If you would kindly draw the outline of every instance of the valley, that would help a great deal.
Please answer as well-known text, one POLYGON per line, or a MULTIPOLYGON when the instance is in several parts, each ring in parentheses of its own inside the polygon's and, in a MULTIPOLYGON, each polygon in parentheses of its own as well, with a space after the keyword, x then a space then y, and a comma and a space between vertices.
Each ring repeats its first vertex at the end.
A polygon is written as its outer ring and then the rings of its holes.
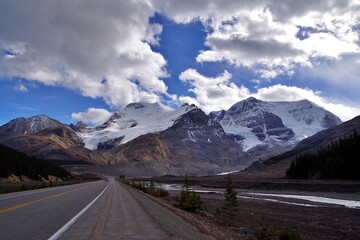
POLYGON ((211 240, 360 240, 360 0, 318 0, 314 1, 272 0, 114 0, 107 1, 85 0, 58 1, 20 0, 0 1, 0 240, 211 240))
MULTIPOLYGON (((226 238, 239 239, 253 239, 252 233, 256 231, 262 223, 266 224, 270 227, 296 227, 303 239, 339 239, 339 236, 349 239, 357 239, 360 229, 356 223, 359 219, 360 205, 360 184, 357 182, 321 181, 310 183, 307 181, 290 182, 285 180, 279 181, 273 180, 272 183, 268 180, 267 184, 261 182, 257 185, 249 182, 235 182, 237 189, 237 196, 239 200, 239 210, 236 215, 235 220, 236 224, 230 229, 226 230, 226 238), (322 187, 327 184, 329 187, 322 187)), ((223 206, 225 186, 215 185, 211 187, 212 183, 226 182, 224 178, 215 180, 215 178, 206 180, 194 177, 189 177, 193 191, 198 192, 206 205, 211 216, 208 220, 214 221, 219 228, 223 226, 217 223, 219 216, 217 216, 217 210, 223 206)), ((174 197, 181 191, 182 186, 181 182, 173 178, 173 183, 158 183, 158 185, 168 190, 173 198, 170 197, 164 200, 171 205, 175 203, 174 197)), ((236 181, 241 181, 240 179, 233 176, 236 181)), ((218 239, 225 238, 222 234, 218 239)), ((170 182, 170 177, 165 180, 170 182)))
MULTIPOLYGON (((297 229, 303 239, 338 239, 338 235, 350 239, 357 239, 360 229, 354 222, 358 222, 360 207, 360 184, 355 175, 348 178, 329 179, 319 170, 306 175, 308 179, 297 179, 287 175, 287 171, 293 162, 306 154, 312 154, 329 149, 328 145, 336 146, 336 140, 350 138, 357 143, 360 126, 360 117, 343 123, 336 116, 307 100, 295 102, 266 102, 250 98, 233 105, 230 109, 207 114, 195 105, 185 104, 174 110, 158 103, 134 103, 115 113, 101 125, 90 127, 83 123, 67 125, 43 115, 29 118, 17 118, 0 127, 0 143, 30 155, 34 155, 46 163, 59 165, 74 176, 90 173, 110 179, 110 183, 99 181, 68 186, 1 196, 0 203, 4 203, 0 212, 0 218, 4 216, 4 224, 19 223, 22 210, 26 216, 31 211, 41 211, 27 207, 44 201, 44 209, 52 205, 50 201, 62 201, 61 205, 69 212, 62 214, 57 210, 50 216, 41 217, 39 221, 19 230, 7 229, 3 225, 5 240, 27 235, 29 230, 41 228, 43 221, 52 221, 50 228, 36 231, 33 239, 79 239, 80 234, 83 239, 131 239, 135 238, 174 239, 223 239, 255 239, 255 232, 264 224, 270 228, 280 229, 286 226, 297 229), (222 206, 228 175, 233 179, 240 208, 234 220, 235 224, 229 228, 219 220, 218 211, 222 206), (175 207, 186 174, 190 180, 192 191, 197 192, 206 206, 207 212, 188 213, 175 207), (170 196, 155 198, 124 185, 118 177, 123 178, 127 181, 154 181, 156 186, 169 192, 170 196), (81 202, 76 208, 66 205, 78 192, 88 196, 82 189, 92 192, 87 199, 77 197, 81 202), (175 231, 169 222, 177 221, 181 229, 175 231), (79 206, 83 206, 85 210, 78 216, 79 206), (62 221, 50 219, 55 216, 62 221)), ((352 172, 356 172, 357 162, 351 157, 352 172)), ((26 174, 21 170, 16 174, 26 174)))
POLYGON ((176 109, 172 109, 160 103, 131 103, 123 109, 116 112, 103 123, 97 126, 90 127, 81 122, 74 124, 67 125, 43 115, 36 116, 29 118, 17 118, 0 127, 0 143, 59 165, 66 165, 70 169, 87 169, 91 171, 123 174, 129 176, 153 176, 170 174, 181 175, 189 174, 206 175, 218 174, 222 172, 244 169, 252 163, 257 161, 261 162, 272 156, 279 155, 294 148, 297 144, 308 136, 340 124, 341 120, 331 113, 311 102, 306 100, 294 102, 266 102, 251 97, 235 104, 229 109, 207 114, 202 110, 194 105, 184 104, 176 109))

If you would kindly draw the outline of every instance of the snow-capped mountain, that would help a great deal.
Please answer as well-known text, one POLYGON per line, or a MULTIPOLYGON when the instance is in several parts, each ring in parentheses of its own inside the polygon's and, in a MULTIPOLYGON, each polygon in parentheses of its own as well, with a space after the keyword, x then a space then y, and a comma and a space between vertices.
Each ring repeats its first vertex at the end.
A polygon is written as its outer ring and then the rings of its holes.
POLYGON ((201 174, 205 172, 210 173, 217 173, 235 169, 241 169, 251 163, 248 154, 244 153, 232 137, 227 135, 219 123, 211 119, 200 108, 192 107, 174 121, 171 127, 164 130, 153 133, 149 133, 140 136, 124 144, 114 146, 107 151, 112 154, 111 161, 115 161, 115 163, 141 163, 146 164, 147 170, 152 169, 151 171, 163 174, 183 174, 190 173, 201 174))
POLYGON ((252 98, 234 104, 230 109, 211 113, 207 115, 199 108, 194 105, 185 104, 175 110, 158 103, 132 103, 119 112, 115 112, 105 123, 95 127, 90 127, 81 122, 68 126, 46 116, 42 115, 29 118, 18 118, 0 127, 0 143, 38 157, 67 164, 77 164, 81 163, 94 164, 95 171, 107 171, 131 175, 186 174, 208 174, 241 169, 259 158, 265 159, 270 156, 276 155, 293 148, 297 142, 322 130, 341 123, 340 119, 331 113, 311 102, 306 100, 295 102, 265 102, 252 98))
POLYGON ((24 134, 37 132, 50 128, 55 128, 63 126, 63 124, 59 122, 44 115, 39 115, 28 118, 22 118, 24 117, 14 119, 8 123, 2 126, 1 125, 1 130, 7 132, 12 132, 24 134))
POLYGON ((70 124, 69 126, 72 130, 76 131, 80 131, 89 127, 84 123, 81 121, 79 122, 78 122, 74 125, 75 124, 70 124))
POLYGON ((17 118, 0 127, 0 144, 10 147, 30 155, 33 155, 39 158, 61 163, 71 164, 72 163, 80 163, 103 164, 107 161, 101 153, 94 152, 84 148, 83 143, 76 132, 68 126, 44 115, 40 115, 28 118, 17 118))
POLYGON ((336 116, 323 108, 307 100, 303 100, 294 102, 265 102, 252 97, 234 104, 230 109, 210 113, 210 117, 220 123, 227 134, 235 136, 242 145, 244 150, 248 150, 254 147, 265 144, 270 145, 292 145, 307 137, 327 128, 340 124, 341 120, 336 116))
POLYGON ((104 144, 110 144, 114 145, 124 144, 142 135, 149 133, 153 133, 161 131, 171 127, 178 118, 197 106, 185 104, 177 109, 174 110, 165 106, 160 103, 133 103, 126 106, 125 109, 115 113, 103 124, 94 128, 85 127, 79 130, 79 136, 82 138, 86 148, 93 149, 104 148, 104 144))

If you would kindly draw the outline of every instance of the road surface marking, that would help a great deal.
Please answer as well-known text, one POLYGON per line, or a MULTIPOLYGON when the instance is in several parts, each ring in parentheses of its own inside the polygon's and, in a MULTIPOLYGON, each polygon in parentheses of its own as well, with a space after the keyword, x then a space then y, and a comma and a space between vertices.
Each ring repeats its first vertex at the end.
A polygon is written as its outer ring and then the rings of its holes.
POLYGON ((101 196, 106 190, 111 183, 111 181, 100 194, 91 202, 75 216, 68 222, 55 233, 47 240, 55 240, 59 238, 76 220, 81 217, 81 215, 85 213, 96 201, 96 200, 100 198, 101 196))
MULTIPOLYGON (((65 185, 63 186, 59 186, 54 188, 44 189, 32 190, 31 192, 27 192, 22 194, 18 194, 11 196, 0 198, 0 201, 9 199, 14 198, 30 195, 41 193, 49 192, 50 191, 59 190, 60 187, 61 189, 66 188, 73 187, 74 185, 65 185)), ((84 184, 88 185, 90 183, 82 183, 78 184, 75 185, 77 185, 84 184)))
POLYGON ((80 189, 81 188, 78 188, 76 189, 62 193, 54 195, 49 196, 47 197, 32 201, 22 204, 11 207, 4 209, 0 210, 0 214, 1 214, 18 209, 28 206, 35 203, 49 199, 58 197, 66 194, 72 192, 74 192, 80 189))
POLYGON ((111 206, 112 198, 113 198, 114 186, 111 191, 109 196, 108 196, 105 204, 101 210, 101 213, 98 220, 92 235, 90 239, 92 240, 101 239, 105 239, 104 234, 103 234, 107 218, 108 217, 111 206))

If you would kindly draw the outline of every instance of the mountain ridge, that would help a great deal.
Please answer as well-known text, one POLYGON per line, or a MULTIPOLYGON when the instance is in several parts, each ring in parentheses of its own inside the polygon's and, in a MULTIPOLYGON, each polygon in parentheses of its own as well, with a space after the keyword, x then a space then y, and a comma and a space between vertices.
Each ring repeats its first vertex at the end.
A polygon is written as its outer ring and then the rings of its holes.
POLYGON ((334 115, 307 100, 295 102, 267 102, 252 98, 235 103, 230 109, 211 113, 207 115, 199 108, 194 105, 184 104, 175 110, 158 103, 131 103, 121 110, 116 112, 102 124, 91 128, 82 122, 68 126, 43 115, 33 117, 28 119, 22 118, 15 119, 0 127, 0 142, 45 159, 63 159, 67 161, 78 160, 97 165, 108 165, 125 166, 135 172, 138 165, 150 168, 152 173, 165 174, 170 173, 190 173, 201 174, 207 172, 217 173, 223 170, 241 169, 257 159, 279 154, 290 149, 299 141, 297 137, 298 129, 302 128, 302 133, 316 132, 341 121, 334 115), (248 141, 255 144, 247 148, 248 141), (300 122, 302 126, 296 126, 300 122))
POLYGON ((283 145, 285 143, 294 145, 301 140, 318 132, 327 128, 340 124, 341 120, 337 116, 308 100, 304 100, 291 102, 265 102, 252 97, 234 104, 229 109, 210 113, 210 117, 218 121, 223 127, 226 133, 238 136, 241 140, 244 149, 248 150, 259 145, 267 144, 270 145, 275 145, 281 140, 283 145))

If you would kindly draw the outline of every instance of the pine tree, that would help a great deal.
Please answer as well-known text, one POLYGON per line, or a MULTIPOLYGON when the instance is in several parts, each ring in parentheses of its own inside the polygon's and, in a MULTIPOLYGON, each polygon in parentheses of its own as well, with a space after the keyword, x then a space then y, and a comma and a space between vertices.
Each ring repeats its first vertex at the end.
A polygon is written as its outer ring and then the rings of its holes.
POLYGON ((186 175, 185 178, 184 183, 182 189, 178 198, 179 207, 184 210, 191 212, 195 212, 199 210, 204 210, 205 208, 201 199, 199 195, 194 192, 190 191, 190 184, 188 179, 186 175))
POLYGON ((341 138, 337 141, 333 141, 325 147, 320 147, 316 153, 310 152, 301 155, 292 162, 286 173, 288 177, 304 179, 309 178, 332 179, 359 180, 360 163, 359 159, 360 153, 360 138, 358 133, 355 130, 348 138, 341 138))
POLYGON ((225 195, 224 193, 225 200, 224 204, 222 208, 224 212, 227 219, 227 225, 230 226, 232 225, 233 221, 233 219, 236 215, 236 213, 239 209, 239 202, 237 197, 237 193, 235 190, 234 184, 230 175, 228 175, 228 182, 227 180, 225 195))
POLYGON ((154 183, 152 179, 150 179, 150 190, 154 190, 154 187, 155 189, 154 183))

